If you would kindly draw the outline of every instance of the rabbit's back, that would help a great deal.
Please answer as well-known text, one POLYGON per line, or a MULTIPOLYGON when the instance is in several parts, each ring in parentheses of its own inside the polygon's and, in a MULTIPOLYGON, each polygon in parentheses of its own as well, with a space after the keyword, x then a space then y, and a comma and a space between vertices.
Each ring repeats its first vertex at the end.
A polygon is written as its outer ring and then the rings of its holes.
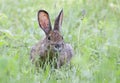
POLYGON ((36 44, 33 46, 32 46, 30 54, 30 58, 32 62, 37 58, 35 57, 40 57, 41 55, 41 57, 46 55, 46 49, 47 49, 45 45, 45 39, 40 40, 37 44, 36 44))

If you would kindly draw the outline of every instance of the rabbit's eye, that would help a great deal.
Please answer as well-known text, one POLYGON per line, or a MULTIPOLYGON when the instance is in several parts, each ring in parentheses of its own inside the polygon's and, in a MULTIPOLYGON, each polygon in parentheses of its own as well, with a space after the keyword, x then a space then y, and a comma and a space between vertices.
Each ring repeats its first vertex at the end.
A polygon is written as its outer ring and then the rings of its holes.
POLYGON ((50 40, 50 36, 48 36, 48 40, 50 40))

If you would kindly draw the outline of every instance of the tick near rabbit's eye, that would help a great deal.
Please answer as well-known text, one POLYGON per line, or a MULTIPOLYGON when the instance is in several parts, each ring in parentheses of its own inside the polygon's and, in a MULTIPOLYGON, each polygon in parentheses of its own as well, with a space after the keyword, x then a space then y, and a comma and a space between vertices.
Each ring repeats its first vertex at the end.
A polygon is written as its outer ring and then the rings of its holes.
POLYGON ((49 41, 51 39, 49 35, 48 38, 49 41))

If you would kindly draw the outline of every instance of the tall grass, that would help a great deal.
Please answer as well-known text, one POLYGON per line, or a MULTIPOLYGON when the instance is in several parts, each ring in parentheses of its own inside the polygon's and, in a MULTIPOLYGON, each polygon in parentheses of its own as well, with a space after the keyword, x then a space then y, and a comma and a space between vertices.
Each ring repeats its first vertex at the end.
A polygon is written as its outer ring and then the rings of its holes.
POLYGON ((120 0, 100 0, 99 1, 95 0, 18 0, 15 1, 11 0, 0 0, 0 83, 57 83, 95 83, 120 83, 120 0), (73 68, 68 68, 64 67, 64 66, 60 69, 53 70, 48 67, 46 70, 40 69, 38 73, 35 68, 31 63, 29 59, 30 48, 44 36, 43 31, 39 27, 37 20, 37 13, 39 9, 44 9, 48 11, 50 15, 50 18, 53 24, 56 16, 62 8, 64 11, 64 16, 62 28, 62 33, 66 42, 69 42, 74 48, 74 56, 71 62, 73 68))

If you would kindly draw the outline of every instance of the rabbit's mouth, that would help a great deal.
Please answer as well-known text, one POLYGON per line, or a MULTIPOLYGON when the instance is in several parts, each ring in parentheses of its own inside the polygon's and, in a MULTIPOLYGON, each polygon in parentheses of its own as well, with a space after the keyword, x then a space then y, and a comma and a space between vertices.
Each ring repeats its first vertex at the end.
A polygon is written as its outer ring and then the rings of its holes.
POLYGON ((62 47, 56 48, 55 46, 53 50, 56 52, 60 52, 62 49, 62 47))
POLYGON ((56 45, 50 45, 50 47, 51 51, 56 52, 60 52, 62 49, 62 45, 58 44, 54 44, 56 45))

